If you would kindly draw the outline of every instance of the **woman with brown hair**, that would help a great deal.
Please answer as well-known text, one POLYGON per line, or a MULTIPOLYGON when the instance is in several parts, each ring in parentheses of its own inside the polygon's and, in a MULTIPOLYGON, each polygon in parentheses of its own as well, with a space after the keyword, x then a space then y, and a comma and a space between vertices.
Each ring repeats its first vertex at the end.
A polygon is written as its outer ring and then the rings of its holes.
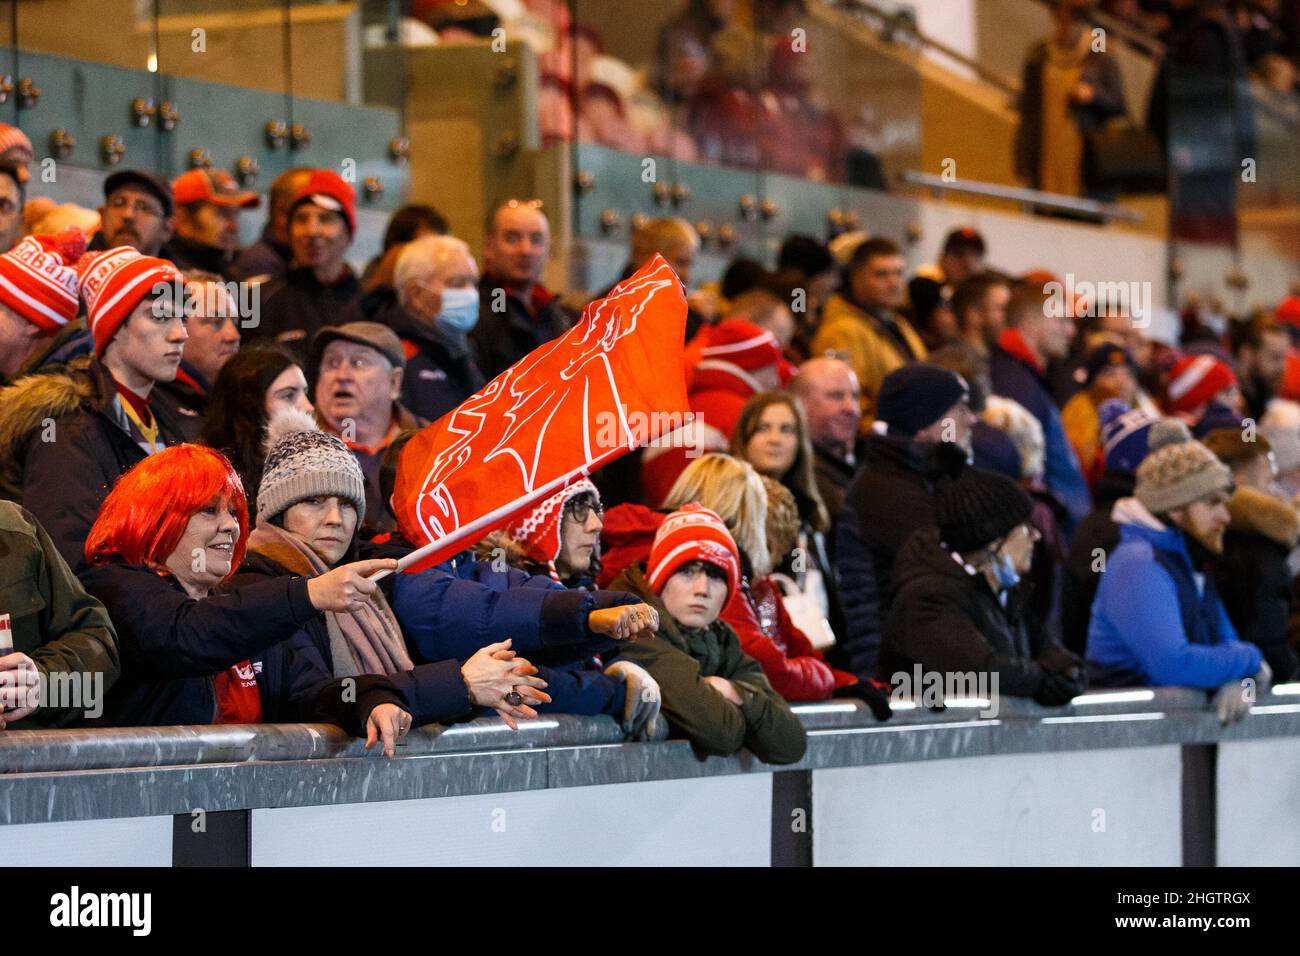
POLYGON ((824 537, 831 523, 816 483, 812 447, 805 415, 799 400, 784 391, 768 391, 753 396, 744 406, 731 437, 731 455, 749 463, 760 474, 779 482, 793 495, 799 514, 799 527, 795 546, 783 555, 773 555, 773 569, 790 577, 799 591, 808 596, 837 633, 841 633, 841 617, 836 594, 837 585, 829 559, 824 537))

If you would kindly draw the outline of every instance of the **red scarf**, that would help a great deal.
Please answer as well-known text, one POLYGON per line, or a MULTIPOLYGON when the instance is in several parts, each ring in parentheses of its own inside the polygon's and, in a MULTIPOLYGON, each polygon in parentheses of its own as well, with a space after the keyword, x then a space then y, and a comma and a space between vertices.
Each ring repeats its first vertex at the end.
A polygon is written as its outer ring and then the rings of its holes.
POLYGON ((143 398, 126 386, 114 380, 116 390, 123 400, 129 404, 137 417, 147 425, 151 425, 153 420, 150 401, 148 398, 143 398))
POLYGON ((1032 367, 1040 376, 1046 373, 1046 367, 1035 354, 1019 331, 1011 328, 1004 328, 1000 334, 998 341, 999 347, 1017 359, 1032 367))
POLYGON ((216 724, 245 724, 262 722, 262 709, 257 679, 252 662, 245 660, 216 675, 214 680, 217 705, 216 724))

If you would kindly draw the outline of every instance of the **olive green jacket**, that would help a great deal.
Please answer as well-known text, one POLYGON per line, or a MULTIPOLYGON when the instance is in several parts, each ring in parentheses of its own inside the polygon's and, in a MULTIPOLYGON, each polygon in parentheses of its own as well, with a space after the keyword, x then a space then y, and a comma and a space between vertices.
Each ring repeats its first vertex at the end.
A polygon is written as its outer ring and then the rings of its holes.
POLYGON ((806 734, 801 722, 791 711, 785 700, 773 690, 757 661, 744 653, 733 629, 720 619, 703 629, 683 629, 672 619, 645 579, 643 566, 637 563, 624 570, 610 587, 635 593, 657 609, 661 626, 653 638, 621 643, 617 656, 640 665, 654 677, 661 689, 661 712, 677 732, 687 737, 701 753, 728 756, 746 747, 765 763, 784 764, 800 761, 806 749, 806 734), (740 707, 730 702, 703 680, 713 675, 733 683, 742 700, 740 707))
POLYGON ((12 502, 0 501, 0 614, 9 614, 14 651, 29 655, 42 673, 45 698, 39 708, 27 718, 8 725, 8 729, 30 729, 69 726, 103 705, 103 696, 119 677, 120 665, 116 634, 103 604, 86 593, 44 530, 28 512, 12 502))

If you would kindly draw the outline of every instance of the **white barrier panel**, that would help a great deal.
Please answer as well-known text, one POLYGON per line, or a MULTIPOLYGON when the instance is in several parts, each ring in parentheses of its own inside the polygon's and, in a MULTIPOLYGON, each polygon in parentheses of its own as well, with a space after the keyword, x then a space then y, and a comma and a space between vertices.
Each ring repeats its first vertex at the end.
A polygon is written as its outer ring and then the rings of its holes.
POLYGON ((251 814, 251 865, 482 865, 669 866, 709 865, 768 866, 771 852, 771 774, 747 774, 574 788, 332 806, 253 810, 251 814))
POLYGON ((5 859, 20 866, 63 867, 136 866, 168 867, 172 865, 173 820, 172 816, 156 816, 12 825, 3 828, 2 844, 5 859))
POLYGON ((814 865, 938 865, 1179 866, 1182 860, 1180 759, 1178 746, 977 757, 813 771, 814 865))
POLYGON ((1219 743, 1216 778, 1217 794, 1217 863, 1221 866, 1300 866, 1300 750, 1294 738, 1278 738, 1219 743))

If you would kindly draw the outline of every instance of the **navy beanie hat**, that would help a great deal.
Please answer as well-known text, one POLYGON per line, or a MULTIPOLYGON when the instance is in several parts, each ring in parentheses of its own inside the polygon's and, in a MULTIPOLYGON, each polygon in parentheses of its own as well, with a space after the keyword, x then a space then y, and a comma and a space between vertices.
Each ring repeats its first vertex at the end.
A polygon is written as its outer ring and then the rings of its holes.
POLYGON ((884 378, 877 399, 875 415, 877 423, 883 426, 887 435, 912 438, 920 431, 940 420, 952 407, 964 398, 969 399, 969 387, 962 377, 949 370, 925 363, 915 363, 896 369, 884 378))
POLYGON ((1140 409, 1131 409, 1121 399, 1109 399, 1101 404, 1098 410, 1101 423, 1101 437, 1107 471, 1118 471, 1133 472, 1148 453, 1148 433, 1158 417, 1140 409))

